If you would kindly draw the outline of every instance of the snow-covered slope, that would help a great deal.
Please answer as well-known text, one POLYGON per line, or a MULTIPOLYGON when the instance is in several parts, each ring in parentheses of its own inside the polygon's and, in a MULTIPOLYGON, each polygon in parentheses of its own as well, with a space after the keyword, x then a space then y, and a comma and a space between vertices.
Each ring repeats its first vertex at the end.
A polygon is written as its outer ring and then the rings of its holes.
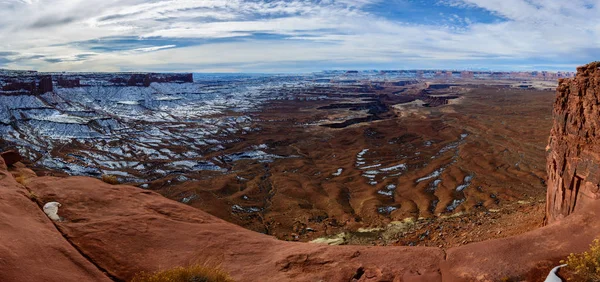
MULTIPOLYGON (((191 74, 50 74, 39 74, 32 72, 2 72, 0 76, 0 133, 3 139, 17 146, 23 156, 45 167, 60 170, 76 175, 91 175, 112 174, 126 182, 143 182, 171 174, 203 170, 217 172, 226 172, 227 168, 222 161, 204 158, 206 153, 222 150, 226 144, 236 141, 233 135, 242 135, 259 129, 247 113, 254 110, 266 100, 291 98, 278 92, 284 85, 300 87, 306 78, 285 76, 217 77, 199 76, 196 83, 191 81, 191 74)), ((226 159, 232 161, 242 158, 266 159, 264 155, 241 152, 226 159)))

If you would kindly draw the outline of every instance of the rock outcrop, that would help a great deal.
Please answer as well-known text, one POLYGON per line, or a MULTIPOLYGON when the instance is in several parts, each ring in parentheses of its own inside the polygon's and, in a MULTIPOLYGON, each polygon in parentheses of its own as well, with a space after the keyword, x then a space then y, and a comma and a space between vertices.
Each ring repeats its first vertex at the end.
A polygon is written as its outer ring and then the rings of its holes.
POLYGON ((0 94, 7 95, 23 93, 27 93, 33 95, 40 95, 49 92, 53 92, 53 86, 52 77, 49 75, 30 75, 28 76, 16 77, 5 79, 0 85, 0 94))
POLYGON ((4 160, 0 157, 0 281, 16 281, 107 281, 112 281, 82 255, 61 235, 52 222, 30 198, 35 197, 16 181, 8 171, 4 160))
MULTIPOLYGON (((439 248, 405 247, 332 246, 282 241, 244 229, 184 204, 167 199, 154 192, 125 185, 110 185, 99 180, 85 177, 38 177, 17 162, 9 169, 0 157, 0 277, 2 281, 111 281, 126 281, 140 271, 152 271, 197 263, 217 263, 239 281, 539 281, 568 254, 583 251, 600 232, 600 206, 594 202, 600 195, 600 142, 596 142, 600 123, 598 116, 600 101, 600 62, 579 68, 577 78, 560 81, 554 114, 555 121, 549 145, 548 172, 547 226, 518 236, 470 244, 445 250, 439 248), (60 201, 64 220, 54 223, 43 214, 41 206, 50 201, 60 201), (26 187, 14 180, 17 174, 26 187)), ((47 82, 40 81, 40 88, 48 87, 47 82)))
POLYGON ((175 83, 179 84, 188 83, 194 83, 193 73, 77 73, 65 74, 11 71, 0 71, 0 95, 33 95, 37 96, 52 92, 58 88, 72 88, 98 86, 127 86, 148 87, 153 83, 175 83))
POLYGON ((30 180, 26 186, 38 195, 38 202, 55 201, 62 202, 61 215, 66 219, 56 223, 57 227, 82 253, 119 280, 127 280, 140 271, 152 271, 196 263, 218 263, 238 281, 502 281, 542 281, 549 271, 570 253, 584 251, 600 231, 600 221, 595 220, 600 213, 600 206, 590 206, 564 220, 519 236, 481 242, 445 250, 425 247, 391 247, 337 246, 281 241, 269 236, 250 231, 183 204, 169 200, 156 193, 126 185, 110 185, 98 180, 85 177, 56 178, 52 177, 39 177, 30 180), (576 234, 570 230, 579 230, 576 234))
POLYGON ((170 74, 148 73, 147 74, 141 73, 134 73, 128 78, 120 76, 112 79, 110 81, 118 85, 134 86, 145 87, 149 87, 151 83, 193 83, 193 74, 189 73, 178 74, 176 73, 170 74))
POLYGON ((57 85, 63 88, 72 88, 81 87, 81 82, 79 78, 74 78, 74 79, 62 76, 57 78, 57 85))
POLYGON ((2 158, 7 166, 11 166, 16 163, 21 161, 22 157, 21 158, 20 154, 13 150, 8 150, 10 151, 7 151, 0 153, 0 158, 2 158))
POLYGON ((546 216, 546 222, 550 223, 562 218, 578 210, 600 198, 600 138, 600 78, 600 62, 596 62, 578 68, 577 76, 572 79, 560 79, 553 114, 554 124, 552 129, 548 147, 550 151, 547 161, 548 182, 546 216))

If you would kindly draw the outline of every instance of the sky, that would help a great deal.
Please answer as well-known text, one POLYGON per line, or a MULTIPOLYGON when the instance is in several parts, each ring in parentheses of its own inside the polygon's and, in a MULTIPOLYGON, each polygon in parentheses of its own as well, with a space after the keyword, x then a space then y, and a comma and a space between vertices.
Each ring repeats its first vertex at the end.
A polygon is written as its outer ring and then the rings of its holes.
POLYGON ((600 59, 600 0, 210 0, 0 0, 0 68, 52 71, 96 71, 235 72, 307 72, 343 69, 375 70, 386 69, 529 70, 574 71, 576 66, 600 59))

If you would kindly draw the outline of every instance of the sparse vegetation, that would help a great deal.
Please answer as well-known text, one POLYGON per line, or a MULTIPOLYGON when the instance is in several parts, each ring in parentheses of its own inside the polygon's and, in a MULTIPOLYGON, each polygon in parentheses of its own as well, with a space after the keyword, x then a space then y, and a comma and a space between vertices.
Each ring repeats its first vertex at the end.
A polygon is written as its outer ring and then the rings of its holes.
POLYGON ((103 182, 114 185, 119 184, 119 181, 115 175, 105 175, 107 174, 103 175, 102 176, 101 178, 103 182))
POLYGON ((16 175, 15 179, 19 184, 24 185, 25 185, 25 178, 21 175, 17 176, 16 175))
POLYGON ((566 261, 561 261, 561 263, 567 263, 566 270, 572 272, 573 278, 569 281, 600 281, 600 240, 596 238, 590 246, 589 250, 580 254, 570 254, 566 261))
POLYGON ((32 201, 36 201, 38 199, 38 195, 34 192, 32 191, 28 191, 28 196, 32 201))
POLYGON ((134 279, 130 282, 234 282, 227 273, 220 269, 215 267, 208 267, 200 265, 192 265, 194 266, 182 267, 178 267, 153 273, 140 273, 134 277, 134 279))

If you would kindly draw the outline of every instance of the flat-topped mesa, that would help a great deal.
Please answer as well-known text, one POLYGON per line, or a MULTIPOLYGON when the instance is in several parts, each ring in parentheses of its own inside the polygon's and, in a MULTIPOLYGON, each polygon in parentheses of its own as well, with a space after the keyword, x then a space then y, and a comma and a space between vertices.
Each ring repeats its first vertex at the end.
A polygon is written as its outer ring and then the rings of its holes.
POLYGON ((11 77, 7 79, 2 79, 0 86, 0 93, 5 94, 20 94, 25 93, 33 95, 40 95, 49 92, 53 92, 53 86, 52 77, 49 75, 27 75, 20 77, 11 77))
POLYGON ((571 79, 561 79, 557 88, 557 96, 554 106, 553 116, 554 122, 548 146, 549 152, 547 163, 548 180, 546 214, 546 224, 556 221, 589 204, 600 204, 594 201, 600 199, 600 68, 600 62, 596 62, 579 67, 576 77, 571 79))
POLYGON ((123 86, 148 87, 153 83, 194 83, 193 73, 68 73, 70 74, 28 72, 20 71, 0 71, 0 95, 40 95, 53 91, 55 87, 62 88, 73 88, 93 86, 123 86))
POLYGON ((131 74, 128 78, 121 76, 116 77, 110 80, 112 82, 119 85, 134 86, 138 86, 149 87, 151 83, 193 83, 193 74, 189 73, 180 73, 182 74, 175 73, 171 74, 149 73, 141 73, 137 74, 131 74))

